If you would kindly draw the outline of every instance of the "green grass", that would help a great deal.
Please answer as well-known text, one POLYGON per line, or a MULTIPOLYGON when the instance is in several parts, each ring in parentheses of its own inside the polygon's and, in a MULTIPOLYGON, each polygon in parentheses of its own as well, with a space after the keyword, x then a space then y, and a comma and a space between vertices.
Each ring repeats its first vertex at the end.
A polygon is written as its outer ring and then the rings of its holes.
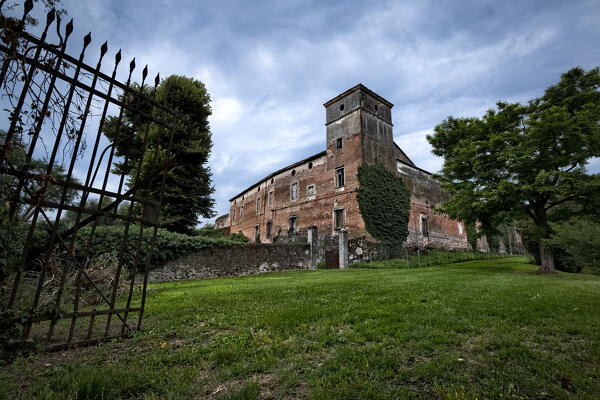
POLYGON ((149 296, 144 330, 133 338, 65 352, 41 354, 21 359, 0 369, 0 398, 45 399, 104 399, 127 398, 146 399, 363 398, 496 398, 500 399, 541 398, 597 398, 600 391, 600 276, 561 273, 555 276, 538 276, 524 258, 504 258, 412 269, 366 269, 303 271, 152 285, 149 296))

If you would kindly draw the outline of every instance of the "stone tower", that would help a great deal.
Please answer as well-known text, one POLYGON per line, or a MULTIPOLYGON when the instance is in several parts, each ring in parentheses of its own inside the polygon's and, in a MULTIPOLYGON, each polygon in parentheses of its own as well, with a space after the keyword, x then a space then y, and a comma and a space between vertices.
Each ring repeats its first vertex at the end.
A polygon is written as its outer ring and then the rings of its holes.
POLYGON ((382 163, 391 171, 395 171, 396 167, 394 152, 391 111, 393 104, 383 98, 362 85, 359 84, 324 104, 326 111, 326 139, 329 169, 348 161, 349 158, 360 163, 382 163), (347 151, 339 151, 340 147, 349 149, 347 151))

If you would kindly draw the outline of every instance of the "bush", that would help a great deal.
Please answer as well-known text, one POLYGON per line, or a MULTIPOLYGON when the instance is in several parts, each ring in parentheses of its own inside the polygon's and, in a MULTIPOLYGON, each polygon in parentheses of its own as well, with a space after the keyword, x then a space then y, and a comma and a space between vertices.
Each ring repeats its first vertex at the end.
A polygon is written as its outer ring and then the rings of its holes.
POLYGON ((600 223, 595 222, 581 218, 572 218, 565 222, 551 225, 554 233, 547 243, 552 247, 555 257, 558 261, 556 267, 558 269, 570 272, 579 272, 584 268, 590 268, 600 272, 600 223))
POLYGON ((402 249, 402 245, 408 235, 408 223, 410 211, 410 192, 401 180, 381 164, 370 165, 364 164, 358 168, 358 178, 360 186, 357 192, 357 197, 360 211, 365 222, 366 230, 381 243, 383 249, 392 257, 400 256, 402 249))
MULTIPOLYGON (((159 228, 157 232, 156 244, 151 259, 151 268, 158 267, 169 261, 175 260, 181 257, 207 247, 218 247, 229 246, 243 243, 247 243, 247 239, 243 240, 235 235, 228 238, 223 237, 195 236, 172 232, 159 228)), ((98 226, 96 230, 93 244, 90 250, 90 256, 108 253, 119 250, 124 233, 124 226, 98 226)), ((135 261, 138 243, 140 239, 140 230, 139 225, 131 225, 129 231, 129 239, 127 244, 125 264, 130 267, 135 261)), ((153 229, 145 228, 141 236, 140 259, 145 260, 152 240, 153 229)), ((91 228, 87 227, 78 232, 76 250, 83 253, 91 228)), ((138 268, 143 267, 143 260, 138 268)))

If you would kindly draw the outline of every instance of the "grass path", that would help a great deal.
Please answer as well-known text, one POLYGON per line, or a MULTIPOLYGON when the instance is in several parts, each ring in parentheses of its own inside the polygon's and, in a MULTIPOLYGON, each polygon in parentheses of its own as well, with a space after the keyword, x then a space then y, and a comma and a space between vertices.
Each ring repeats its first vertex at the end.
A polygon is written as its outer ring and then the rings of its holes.
POLYGON ((474 398, 598 398, 600 391, 600 276, 561 274, 551 277, 534 275, 535 268, 520 258, 505 258, 416 269, 362 269, 283 272, 253 276, 155 284, 150 289, 144 330, 133 338, 63 353, 40 354, 0 368, 0 398, 64 398, 75 399, 126 398, 163 399, 212 398, 234 399, 271 398, 438 398, 451 399, 474 398))

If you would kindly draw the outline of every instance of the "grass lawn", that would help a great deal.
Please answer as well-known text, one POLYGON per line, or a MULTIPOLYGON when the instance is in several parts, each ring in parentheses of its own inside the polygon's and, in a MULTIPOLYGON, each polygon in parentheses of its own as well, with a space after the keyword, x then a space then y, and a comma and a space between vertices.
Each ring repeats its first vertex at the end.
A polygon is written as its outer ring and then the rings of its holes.
POLYGON ((65 352, 42 354, 20 359, 0 369, 0 398, 144 399, 363 398, 549 398, 600 399, 600 276, 561 273, 555 276, 538 276, 524 258, 504 258, 413 269, 388 268, 284 272, 236 278, 225 278, 151 285, 143 331, 133 338, 65 352))

